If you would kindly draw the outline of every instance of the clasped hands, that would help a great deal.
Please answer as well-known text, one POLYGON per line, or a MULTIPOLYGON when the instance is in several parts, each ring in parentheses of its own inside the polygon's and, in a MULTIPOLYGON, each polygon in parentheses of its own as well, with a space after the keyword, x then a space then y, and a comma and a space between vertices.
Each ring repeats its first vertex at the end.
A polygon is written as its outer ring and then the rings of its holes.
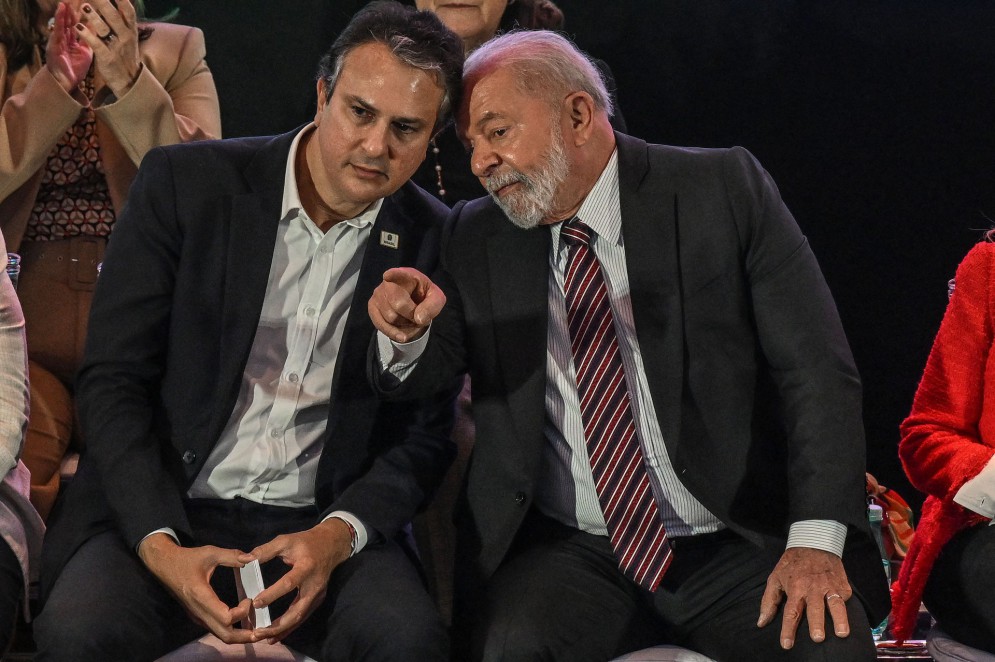
POLYGON ((139 57, 137 15, 131 0, 117 0, 116 5, 109 0, 92 0, 83 4, 78 13, 67 2, 60 2, 56 10, 52 29, 46 47, 46 66, 62 87, 70 94, 86 76, 91 64, 95 62, 96 70, 114 95, 120 98, 132 87, 142 66, 139 57))
POLYGON ((323 602, 331 572, 351 554, 351 535, 346 522, 336 518, 330 518, 307 530, 279 536, 249 552, 212 546, 182 547, 166 534, 156 533, 142 541, 138 550, 142 562, 181 604, 193 620, 199 623, 225 643, 278 642, 291 633, 323 602), (246 598, 231 608, 218 597, 209 581, 218 567, 239 568, 254 560, 264 563, 278 557, 290 568, 282 577, 251 600, 246 598), (286 612, 274 620, 270 626, 257 629, 240 629, 235 626, 250 617, 251 610, 267 606, 296 588, 297 594, 286 612))
POLYGON ((374 291, 368 304, 368 313, 375 327, 390 339, 400 343, 406 343, 415 340, 423 335, 432 321, 441 311, 446 302, 445 294, 425 275, 413 268, 402 267, 388 270, 384 273, 382 282, 374 291))
POLYGON ((851 634, 845 603, 853 594, 840 558, 832 553, 812 548, 794 547, 786 550, 770 575, 761 602, 758 627, 765 627, 773 621, 779 604, 783 603, 780 640, 782 648, 789 649, 793 647, 800 622, 803 616, 807 617, 809 635, 814 642, 825 641, 826 608, 828 607, 835 635, 842 638, 851 634))

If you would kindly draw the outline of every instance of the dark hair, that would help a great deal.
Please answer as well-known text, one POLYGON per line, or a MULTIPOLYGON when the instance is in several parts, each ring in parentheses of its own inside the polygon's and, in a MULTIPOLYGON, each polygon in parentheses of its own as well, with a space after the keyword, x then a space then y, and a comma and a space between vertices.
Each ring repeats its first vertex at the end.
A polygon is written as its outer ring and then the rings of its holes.
POLYGON ((416 10, 391 0, 378 0, 366 6, 355 15, 320 61, 317 78, 325 81, 326 99, 330 99, 346 55, 354 49, 368 43, 381 43, 387 46, 398 59, 409 66, 433 73, 445 91, 434 128, 436 132, 446 124, 450 111, 458 105, 461 88, 463 53, 462 41, 433 12, 416 10))
POLYGON ((550 0, 513 0, 507 6, 499 24, 498 32, 507 32, 514 29, 540 30, 563 30, 565 22, 564 15, 560 8, 550 0))
MULTIPOLYGON (((14 71, 31 63, 35 47, 44 49, 48 36, 37 29, 39 14, 37 2, 33 0, 0 0, 0 43, 7 48, 8 71, 14 71)), ((138 29, 139 41, 143 41, 151 35, 154 30, 151 26, 140 25, 138 29)), ((144 0, 132 0, 139 20, 144 20, 144 0)), ((167 20, 176 14, 175 9, 164 18, 158 20, 167 20)))

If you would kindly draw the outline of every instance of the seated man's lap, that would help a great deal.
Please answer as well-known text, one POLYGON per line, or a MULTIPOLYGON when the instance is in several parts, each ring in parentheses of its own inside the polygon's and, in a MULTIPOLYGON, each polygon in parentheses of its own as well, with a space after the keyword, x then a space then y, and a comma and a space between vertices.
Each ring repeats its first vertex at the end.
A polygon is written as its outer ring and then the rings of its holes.
POLYGON ((517 544, 511 556, 490 580, 473 635, 474 659, 546 659, 601 660, 656 644, 677 644, 721 660, 739 660, 748 651, 750 660, 874 660, 874 649, 865 612, 855 597, 848 604, 852 635, 838 640, 827 623, 828 641, 817 645, 809 639, 807 621, 803 621, 792 652, 780 649, 780 616, 763 630, 756 627, 760 602, 768 576, 779 555, 766 553, 734 534, 718 534, 702 545, 677 546, 674 560, 657 593, 650 595, 624 578, 618 569, 607 540, 532 516, 526 537, 531 543, 517 544), (557 533, 535 535, 535 522, 542 521, 557 533))
MULTIPOLYGON (((201 635, 205 629, 192 622, 178 602, 156 580, 116 532, 107 532, 90 539, 74 554, 55 583, 36 628, 40 633, 39 650, 52 650, 52 654, 39 660, 115 659, 113 651, 126 650, 128 660, 152 660, 201 635), (64 656, 78 644, 85 653, 74 658, 64 656)), ((445 659, 448 655, 448 635, 412 561, 397 542, 374 544, 339 566, 332 574, 324 602, 285 643, 319 660, 364 659, 351 653, 365 646, 371 649, 400 646, 410 639, 417 650, 439 650, 438 656, 423 659, 445 659), (326 650, 325 641, 354 642, 347 655, 326 650)), ((189 513, 197 543, 225 546, 248 551, 278 535, 302 530, 315 523, 314 513, 266 508, 257 504, 206 502, 194 504, 189 513)), ((219 566, 211 582, 220 599, 231 605, 238 603, 232 570, 219 566)), ((287 570, 278 558, 263 566, 265 580, 269 585, 287 570)), ((285 611, 295 595, 291 594, 273 604, 270 614, 275 618, 285 611)))
POLYGON ((319 660, 423 660, 427 662, 449 660, 449 637, 440 615, 426 589, 421 575, 405 549, 396 541, 386 541, 369 546, 337 568, 330 579, 325 600, 302 627, 287 638, 286 644, 319 660))

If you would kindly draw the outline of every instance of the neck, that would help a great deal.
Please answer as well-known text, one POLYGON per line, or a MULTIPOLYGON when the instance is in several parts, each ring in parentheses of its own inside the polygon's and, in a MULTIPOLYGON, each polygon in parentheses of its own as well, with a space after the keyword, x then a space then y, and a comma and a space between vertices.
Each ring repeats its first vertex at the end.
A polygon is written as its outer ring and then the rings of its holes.
POLYGON ((336 210, 333 206, 319 191, 319 186, 312 175, 313 170, 323 173, 320 156, 317 152, 317 143, 312 141, 317 131, 311 130, 301 138, 295 157, 295 177, 302 206, 308 215, 323 232, 327 232, 335 223, 360 215, 370 205, 348 205, 341 211, 336 210))

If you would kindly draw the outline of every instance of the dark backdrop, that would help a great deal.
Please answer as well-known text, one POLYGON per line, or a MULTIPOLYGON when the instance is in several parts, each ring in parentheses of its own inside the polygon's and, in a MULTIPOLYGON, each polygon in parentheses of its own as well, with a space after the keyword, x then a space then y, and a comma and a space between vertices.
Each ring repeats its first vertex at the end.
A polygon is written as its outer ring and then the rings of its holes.
MULTIPOLYGON (((916 504, 922 499, 906 483, 896 456, 898 425, 907 412, 946 302, 946 284, 959 260, 995 216, 995 37, 995 4, 987 1, 763 0, 558 0, 567 17, 567 30, 584 49, 609 62, 618 83, 620 101, 631 133, 654 142, 706 146, 744 145, 768 168, 812 244, 835 295, 864 383, 869 469, 916 504)), ((282 132, 309 120, 314 108, 314 66, 319 56, 363 0, 290 0, 278 3, 253 0, 151 0, 151 12, 179 6, 179 21, 204 28, 222 105, 225 136, 282 132)))

